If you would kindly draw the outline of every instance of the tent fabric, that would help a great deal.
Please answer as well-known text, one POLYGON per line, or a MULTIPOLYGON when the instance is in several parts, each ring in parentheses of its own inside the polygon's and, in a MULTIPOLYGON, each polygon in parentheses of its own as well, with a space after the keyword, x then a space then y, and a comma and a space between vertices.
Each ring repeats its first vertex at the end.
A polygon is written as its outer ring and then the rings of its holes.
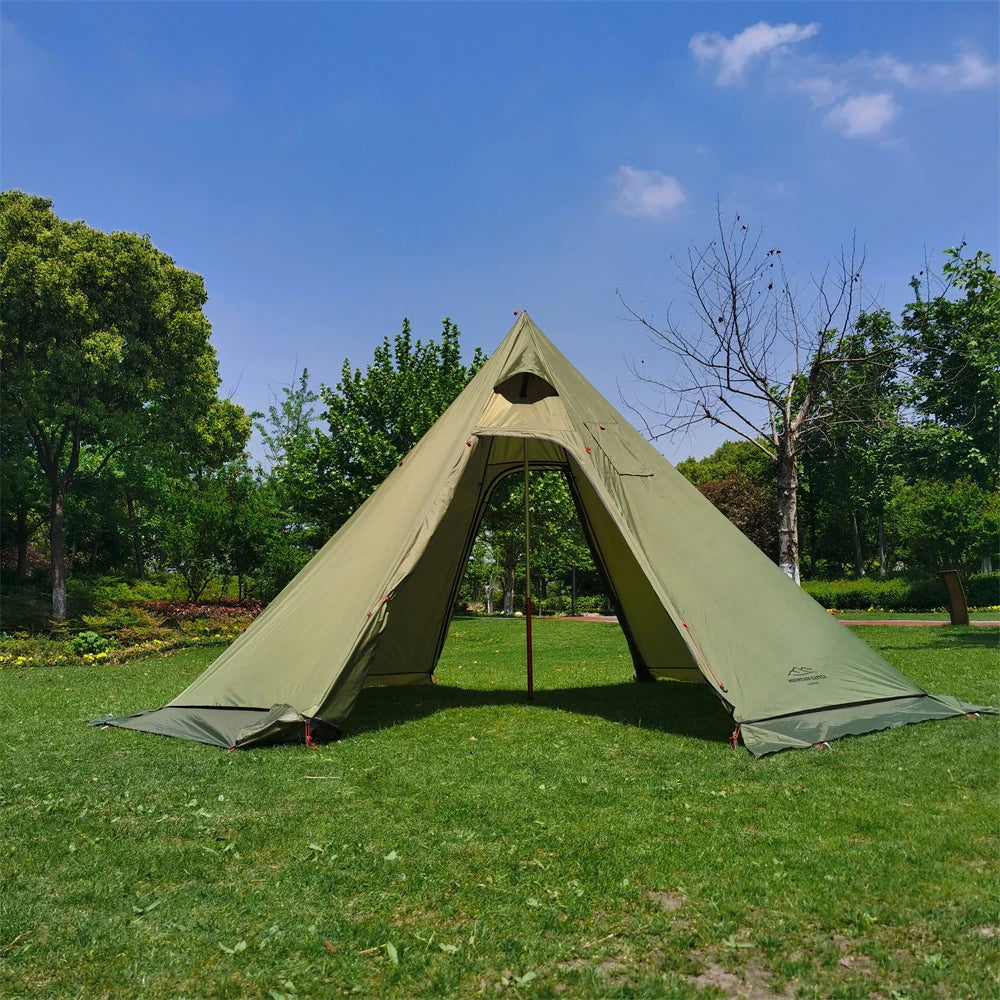
POLYGON ((906 723, 986 710, 922 691, 828 614, 771 562, 617 413, 523 312, 501 345, 412 451, 236 642, 168 706, 129 717, 94 720, 98 724, 155 732, 233 748, 302 739, 308 730, 323 737, 338 734, 364 686, 430 682, 444 642, 451 611, 490 491, 503 477, 524 467, 563 471, 598 565, 610 589, 633 659, 637 680, 663 677, 707 683, 741 729, 745 746, 756 755, 906 723))

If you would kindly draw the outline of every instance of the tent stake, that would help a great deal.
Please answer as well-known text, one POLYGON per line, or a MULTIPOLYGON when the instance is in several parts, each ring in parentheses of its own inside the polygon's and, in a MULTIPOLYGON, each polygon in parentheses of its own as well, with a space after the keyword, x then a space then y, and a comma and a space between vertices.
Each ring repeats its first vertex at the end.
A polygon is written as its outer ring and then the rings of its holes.
POLYGON ((524 498, 525 540, 526 618, 526 654, 527 676, 527 694, 528 700, 534 700, 533 686, 532 635, 531 585, 530 564, 530 534, 529 489, 528 440, 524 438, 524 498))

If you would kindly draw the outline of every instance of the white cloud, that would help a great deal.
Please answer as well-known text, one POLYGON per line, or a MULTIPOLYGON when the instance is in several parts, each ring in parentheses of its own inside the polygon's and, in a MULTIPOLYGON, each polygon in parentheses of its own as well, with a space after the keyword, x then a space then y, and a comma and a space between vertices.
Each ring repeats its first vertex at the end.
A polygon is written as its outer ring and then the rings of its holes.
POLYGON ((817 34, 821 26, 817 23, 802 25, 792 23, 773 25, 762 21, 729 38, 715 32, 695 34, 689 41, 689 49, 700 62, 705 63, 718 60, 719 68, 716 81, 721 87, 741 81, 745 69, 752 60, 767 56, 776 56, 788 51, 791 47, 817 34))
POLYGON ((615 205, 618 211, 627 216, 657 218, 672 211, 685 200, 686 196, 678 180, 659 171, 647 171, 624 165, 619 168, 614 178, 614 183, 617 190, 615 205))
POLYGON ((824 122, 839 131, 848 138, 866 137, 878 134, 893 120, 898 112, 898 107, 892 95, 888 93, 883 93, 861 95, 847 99, 834 107, 824 116, 824 122))
POLYGON ((783 88, 803 95, 825 124, 847 138, 884 137, 890 125, 901 115, 900 103, 912 104, 915 98, 906 91, 937 93, 995 89, 1000 81, 1000 64, 972 46, 959 50, 953 59, 911 64, 888 52, 876 57, 864 52, 836 57, 824 56, 816 47, 796 48, 803 42, 817 35, 821 27, 817 22, 772 24, 762 20, 729 37, 717 32, 700 32, 689 39, 689 50, 697 61, 717 70, 715 81, 720 87, 740 83, 751 64, 767 61, 766 83, 772 88, 783 88))
POLYGON ((825 107, 836 102, 847 92, 844 85, 835 81, 828 76, 807 78, 791 84, 794 89, 802 91, 808 95, 813 108, 825 107))
POLYGON ((969 51, 962 53, 953 63, 933 63, 920 66, 905 63, 886 53, 872 62, 875 75, 909 88, 949 92, 981 88, 995 85, 1000 77, 1000 65, 988 63, 979 53, 969 51))

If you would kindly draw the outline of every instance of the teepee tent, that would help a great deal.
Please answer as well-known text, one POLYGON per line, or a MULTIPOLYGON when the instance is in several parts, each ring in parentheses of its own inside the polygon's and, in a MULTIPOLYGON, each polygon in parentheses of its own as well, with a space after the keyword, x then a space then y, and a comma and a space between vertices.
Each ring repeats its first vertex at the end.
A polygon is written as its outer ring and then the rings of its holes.
POLYGON ((96 723, 176 736, 232 748, 337 734, 365 686, 429 682, 443 645, 453 605, 488 496, 499 479, 527 468, 560 470, 565 474, 585 533, 613 598, 639 680, 667 677, 708 683, 741 730, 745 746, 756 755, 907 723, 977 711, 951 697, 928 694, 904 677, 822 609, 779 570, 632 428, 523 313, 495 353, 410 453, 244 634, 183 692, 164 708, 96 723))

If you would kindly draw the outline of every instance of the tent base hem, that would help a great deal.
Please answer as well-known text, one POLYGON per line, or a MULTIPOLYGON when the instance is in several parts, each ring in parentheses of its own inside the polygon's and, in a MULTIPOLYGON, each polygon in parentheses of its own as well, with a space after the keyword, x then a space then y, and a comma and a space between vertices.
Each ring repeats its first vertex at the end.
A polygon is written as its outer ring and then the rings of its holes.
POLYGON ((304 716, 289 705, 275 705, 268 709, 209 706, 177 706, 171 705, 125 717, 107 717, 89 721, 91 726, 120 728, 191 740, 228 749, 240 749, 286 743, 317 743, 335 741, 343 734, 340 728, 318 719, 304 716))
POLYGON ((739 724, 745 747, 756 757, 792 748, 806 748, 846 736, 863 734, 923 721, 973 714, 998 714, 997 708, 970 705, 949 696, 922 693, 916 695, 836 708, 823 708, 807 712, 739 724))

